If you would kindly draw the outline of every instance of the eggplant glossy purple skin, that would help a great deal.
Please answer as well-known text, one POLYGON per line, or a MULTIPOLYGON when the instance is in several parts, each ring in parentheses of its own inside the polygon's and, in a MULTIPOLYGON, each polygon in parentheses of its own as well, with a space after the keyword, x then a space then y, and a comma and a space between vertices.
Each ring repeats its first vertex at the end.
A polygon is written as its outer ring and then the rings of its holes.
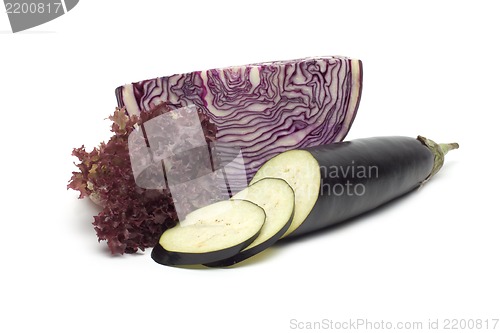
POLYGON ((425 179, 430 175, 434 164, 434 154, 423 144, 414 138, 404 137, 375 137, 302 149, 311 153, 320 166, 321 180, 319 196, 312 210, 302 224, 292 233, 287 237, 295 237, 328 227, 371 210, 405 194, 420 186, 425 179))

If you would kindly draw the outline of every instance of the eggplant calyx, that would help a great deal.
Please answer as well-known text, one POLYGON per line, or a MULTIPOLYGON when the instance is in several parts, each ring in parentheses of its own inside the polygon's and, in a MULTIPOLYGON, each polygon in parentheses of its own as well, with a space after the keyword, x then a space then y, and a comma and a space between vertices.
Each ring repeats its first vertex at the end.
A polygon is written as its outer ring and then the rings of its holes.
POLYGON ((432 140, 431 140, 419 135, 416 139, 419 141, 429 149, 433 153, 434 157, 434 164, 430 174, 422 183, 421 185, 425 184, 429 180, 440 170, 444 163, 445 156, 450 150, 459 149, 459 143, 454 143, 438 144, 432 140))

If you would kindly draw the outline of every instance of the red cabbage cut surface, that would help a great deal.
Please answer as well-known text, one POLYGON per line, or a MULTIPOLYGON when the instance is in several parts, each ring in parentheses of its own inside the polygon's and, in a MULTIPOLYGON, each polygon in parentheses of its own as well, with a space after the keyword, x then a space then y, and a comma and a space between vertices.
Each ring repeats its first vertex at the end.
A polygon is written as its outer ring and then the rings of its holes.
POLYGON ((119 107, 125 107, 130 116, 154 108, 157 104, 165 103, 170 107, 181 107, 195 104, 207 116, 217 129, 216 141, 225 147, 241 149, 247 176, 249 180, 264 162, 279 153, 290 149, 313 146, 341 141, 346 135, 355 117, 361 93, 362 81, 362 66, 361 61, 344 57, 327 56, 306 58, 294 60, 270 62, 193 72, 162 77, 124 85, 115 89, 119 107))

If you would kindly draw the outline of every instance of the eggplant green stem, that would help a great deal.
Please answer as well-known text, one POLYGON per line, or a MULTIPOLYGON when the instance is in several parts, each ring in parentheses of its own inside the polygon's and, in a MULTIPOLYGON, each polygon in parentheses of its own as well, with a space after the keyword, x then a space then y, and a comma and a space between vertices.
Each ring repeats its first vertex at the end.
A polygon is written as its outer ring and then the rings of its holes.
POLYGON ((458 149, 459 148, 459 144, 457 143, 448 143, 446 144, 439 144, 445 156, 450 150, 458 149))
POLYGON ((434 164, 430 174, 422 183, 422 185, 428 181, 431 178, 440 170, 444 163, 444 159, 446 154, 451 150, 458 149, 460 144, 454 143, 438 144, 435 142, 422 136, 418 136, 417 139, 419 141, 423 144, 433 153, 434 157, 434 164))

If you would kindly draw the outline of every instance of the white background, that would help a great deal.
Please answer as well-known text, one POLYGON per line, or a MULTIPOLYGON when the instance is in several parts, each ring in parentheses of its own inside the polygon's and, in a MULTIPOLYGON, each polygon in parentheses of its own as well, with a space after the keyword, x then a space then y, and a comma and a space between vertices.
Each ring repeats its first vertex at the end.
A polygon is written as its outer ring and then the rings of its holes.
POLYGON ((500 253, 498 143, 500 53, 498 49, 499 11, 494 1, 250 1, 81 1, 72 11, 58 19, 20 34, 11 34, 6 14, 0 12, 0 107, 2 126, 0 133, 1 221, 0 332, 290 332, 290 319, 302 321, 365 319, 373 321, 424 321, 424 329, 429 319, 482 319, 500 318, 500 253), (338 54, 362 59, 364 66, 364 87, 359 112, 348 139, 380 135, 424 135, 439 141, 458 141, 462 148, 450 153, 443 171, 419 191, 343 227, 275 247, 236 269, 194 270, 164 267, 153 262, 147 253, 114 257, 108 254, 105 243, 98 243, 91 223, 97 209, 65 188, 74 168, 70 150, 83 144, 90 148, 109 137, 109 121, 103 120, 115 110, 115 86, 145 78, 217 67, 308 56, 338 54))

